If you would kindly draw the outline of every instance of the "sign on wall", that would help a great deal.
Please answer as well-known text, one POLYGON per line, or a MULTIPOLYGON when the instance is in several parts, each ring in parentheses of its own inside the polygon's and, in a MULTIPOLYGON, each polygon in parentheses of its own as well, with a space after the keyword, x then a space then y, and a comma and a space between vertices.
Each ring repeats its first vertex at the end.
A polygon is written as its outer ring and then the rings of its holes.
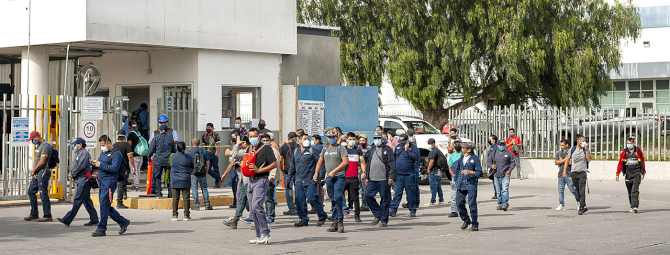
POLYGON ((82 100, 82 120, 95 121, 99 120, 103 120, 103 97, 83 97, 82 100))
POLYGON ((92 149, 96 148, 97 144, 97 134, 98 132, 97 121, 83 121, 82 124, 82 137, 86 142, 86 148, 88 149, 92 149))
POLYGON ((311 135, 316 134, 322 134, 324 127, 324 115, 325 103, 324 101, 302 100, 298 100, 298 129, 303 129, 306 133, 311 135))
POLYGON ((31 144, 28 141, 30 131, 29 126, 29 117, 12 117, 12 146, 15 147, 27 146, 31 144))

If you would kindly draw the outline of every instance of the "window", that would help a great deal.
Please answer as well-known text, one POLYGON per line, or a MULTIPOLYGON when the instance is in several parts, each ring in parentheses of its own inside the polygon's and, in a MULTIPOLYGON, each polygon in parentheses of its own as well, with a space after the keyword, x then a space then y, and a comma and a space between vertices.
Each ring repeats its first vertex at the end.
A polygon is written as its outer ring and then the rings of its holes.
POLYGON ((407 129, 412 129, 414 130, 416 134, 441 134, 441 132, 440 132, 431 125, 423 121, 405 121, 404 124, 409 128, 407 129))
POLYGON ((384 131, 388 132, 391 130, 395 131, 394 132, 398 129, 400 129, 404 130, 404 128, 399 123, 392 121, 385 121, 384 124, 384 131))
POLYGON ((232 120, 236 117, 240 117, 243 123, 251 123, 251 119, 260 119, 261 114, 260 107, 260 87, 246 87, 226 86, 222 86, 222 117, 224 117, 227 110, 232 111, 232 120))

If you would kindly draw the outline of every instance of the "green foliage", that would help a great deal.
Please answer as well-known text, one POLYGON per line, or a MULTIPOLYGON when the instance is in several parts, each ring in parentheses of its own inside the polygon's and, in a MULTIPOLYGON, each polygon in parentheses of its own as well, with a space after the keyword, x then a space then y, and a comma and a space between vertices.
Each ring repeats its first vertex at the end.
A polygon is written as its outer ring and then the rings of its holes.
POLYGON ((424 113, 444 113, 446 99, 460 101, 450 107, 464 109, 476 103, 494 98, 495 103, 503 105, 524 102, 529 99, 557 106, 590 106, 598 104, 600 96, 613 87, 609 74, 621 64, 620 45, 623 39, 639 37, 641 24, 637 9, 631 2, 609 4, 602 0, 367 0, 299 0, 299 22, 335 26, 341 29, 334 34, 341 38, 341 71, 343 82, 358 86, 381 86, 383 77, 387 75, 396 93, 407 100, 424 113))

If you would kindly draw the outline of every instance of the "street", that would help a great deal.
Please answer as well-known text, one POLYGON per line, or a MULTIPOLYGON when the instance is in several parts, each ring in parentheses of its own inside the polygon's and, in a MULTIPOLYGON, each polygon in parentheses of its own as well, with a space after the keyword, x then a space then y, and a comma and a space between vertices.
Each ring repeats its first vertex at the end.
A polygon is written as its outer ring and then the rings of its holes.
MULTIPOLYGON (((120 210, 121 214, 132 221, 125 236, 118 236, 118 225, 109 220, 108 237, 90 238, 93 227, 83 227, 89 218, 83 207, 70 227, 65 227, 54 219, 64 215, 72 205, 62 202, 53 205, 54 222, 44 223, 22 221, 29 211, 28 206, 0 208, 0 241, 4 254, 23 254, 47 251, 52 254, 74 254, 94 251, 104 254, 118 254, 120 250, 133 251, 139 254, 173 253, 184 254, 224 252, 238 254, 332 253, 442 254, 447 253, 505 254, 612 253, 666 254, 670 252, 670 213, 670 194, 664 181, 643 182, 641 186, 641 211, 637 214, 629 213, 624 182, 591 181, 587 203, 590 211, 578 217, 572 194, 566 194, 566 211, 554 211, 557 203, 556 181, 540 180, 511 181, 510 190, 510 209, 506 212, 495 210, 496 203, 490 199, 493 193, 491 181, 482 179, 478 196, 480 232, 460 231, 461 219, 446 217, 450 210, 448 205, 429 207, 423 205, 430 200, 429 186, 421 186, 421 206, 415 219, 408 218, 406 209, 400 209, 397 217, 390 219, 388 228, 371 227, 369 223, 373 218, 370 212, 361 212, 363 223, 354 223, 353 215, 345 220, 345 234, 325 232, 330 223, 317 228, 315 215, 311 215, 310 226, 297 229, 292 226, 297 217, 282 215, 286 204, 278 204, 276 223, 270 225, 272 239, 269 245, 249 245, 248 240, 253 238, 254 232, 248 228, 252 225, 240 222, 237 230, 230 230, 220 221, 233 215, 233 209, 217 207, 212 211, 193 211, 191 222, 171 222, 171 210, 120 210)), ((449 194, 447 185, 443 185, 447 202, 449 194)))

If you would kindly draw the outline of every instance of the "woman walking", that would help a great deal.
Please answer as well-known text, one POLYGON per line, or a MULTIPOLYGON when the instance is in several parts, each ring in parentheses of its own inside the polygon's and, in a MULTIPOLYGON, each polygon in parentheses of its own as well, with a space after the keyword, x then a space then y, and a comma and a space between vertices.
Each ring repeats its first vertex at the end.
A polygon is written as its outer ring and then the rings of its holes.
POLYGON ((173 202, 172 201, 173 214, 172 221, 178 221, 178 211, 180 195, 183 197, 184 221, 190 221, 190 199, 191 177, 193 166, 192 157, 185 153, 186 146, 184 142, 177 142, 177 152, 171 155, 168 164, 170 171, 170 179, 173 197, 172 196, 173 202))

